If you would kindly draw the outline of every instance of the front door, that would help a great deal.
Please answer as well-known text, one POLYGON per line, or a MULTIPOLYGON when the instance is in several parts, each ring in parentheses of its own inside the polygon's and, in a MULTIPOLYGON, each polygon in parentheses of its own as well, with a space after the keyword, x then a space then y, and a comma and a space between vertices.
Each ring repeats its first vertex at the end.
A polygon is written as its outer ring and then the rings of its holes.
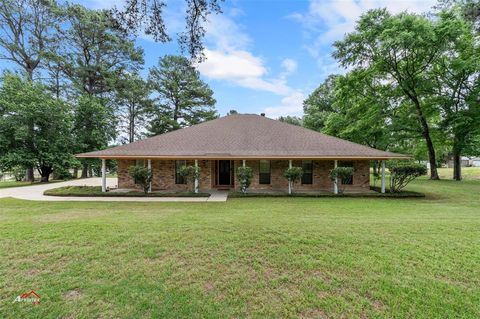
POLYGON ((217 171, 218 173, 218 177, 217 182, 218 180, 218 185, 231 185, 231 162, 228 160, 219 160, 218 163, 218 167, 217 171))

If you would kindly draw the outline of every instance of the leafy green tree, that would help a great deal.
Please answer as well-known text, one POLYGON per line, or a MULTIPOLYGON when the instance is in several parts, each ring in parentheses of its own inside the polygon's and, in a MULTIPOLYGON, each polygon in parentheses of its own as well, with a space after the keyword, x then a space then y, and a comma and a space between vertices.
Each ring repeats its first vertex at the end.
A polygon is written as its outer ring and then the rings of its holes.
POLYGON ((155 106, 154 118, 150 124, 149 130, 153 135, 160 134, 180 128, 196 124, 216 118, 217 114, 214 106, 216 102, 213 96, 213 92, 206 83, 201 80, 199 72, 194 68, 189 60, 180 56, 167 55, 159 59, 159 65, 150 69, 149 82, 152 88, 157 95, 155 106))
MULTIPOLYGON (((120 88, 126 84, 123 80, 128 73, 135 72, 143 61, 143 50, 136 48, 132 38, 116 26, 109 11, 103 10, 89 10, 80 5, 67 5, 63 12, 65 23, 62 34, 64 44, 57 57, 57 62, 63 73, 73 85, 73 90, 72 94, 75 98, 75 132, 78 142, 77 149, 81 152, 93 151, 104 148, 116 137, 116 126, 118 122, 116 117, 117 105, 113 103, 120 88)), ((82 177, 87 177, 89 171, 93 175, 93 166, 98 166, 98 160, 82 159, 82 177)))
POLYGON ((301 180, 303 174, 303 170, 302 167, 290 167, 285 171, 283 175, 288 181, 288 185, 289 185, 288 189, 288 193, 292 195, 294 184, 300 180, 301 180))
MULTIPOLYGON (((54 1, 22 0, 3 0, 0 6, 0 50, 0 59, 8 61, 18 66, 25 74, 27 78, 32 81, 35 73, 43 66, 45 66, 48 58, 55 50, 59 38, 54 35, 59 21, 59 17, 57 13, 57 7, 54 1)), ((34 171, 33 167, 27 167, 27 180, 33 181, 34 177, 34 171)), ((31 126, 29 136, 30 146, 33 152, 32 136, 34 128, 31 126)))
POLYGON ((251 184, 251 183, 253 176, 253 171, 251 167, 245 166, 239 166, 237 169, 236 176, 239 182, 242 193, 246 193, 248 188, 251 184))
POLYGON ((458 34, 456 30, 446 27, 444 21, 434 21, 422 16, 406 13, 391 15, 385 9, 380 10, 372 10, 361 17, 356 26, 355 31, 347 35, 344 40, 335 43, 336 50, 334 56, 342 65, 368 70, 381 74, 383 79, 396 85, 403 94, 404 100, 413 106, 422 131, 422 136, 427 146, 431 175, 431 179, 438 179, 436 155, 432 137, 432 127, 439 116, 439 109, 434 104, 429 103, 433 90, 431 85, 432 81, 429 71, 436 63, 448 45, 458 34))
MULTIPOLYGON (((116 122, 115 117, 111 108, 106 107, 104 99, 99 98, 84 94, 77 99, 77 104, 74 111, 74 122, 73 131, 76 143, 75 148, 76 152, 86 152, 103 149, 108 146, 108 142, 116 137, 116 122)), ((82 174, 82 178, 86 178, 89 171, 92 171, 92 166, 99 160, 91 159, 80 159, 83 167, 82 174)))
POLYGON ((325 80, 317 89, 315 89, 303 103, 304 112, 303 125, 307 128, 318 131, 322 131, 330 114, 335 113, 336 111, 333 104, 335 99, 334 92, 335 83, 339 77, 339 75, 330 75, 325 80))
POLYGON ((442 118, 440 125, 449 136, 452 141, 452 151, 454 166, 453 179, 461 181, 461 156, 471 149, 470 145, 475 144, 476 138, 480 133, 480 105, 478 101, 480 90, 480 46, 475 38, 475 32, 471 23, 467 22, 454 11, 444 12, 440 14, 440 19, 447 21, 443 24, 447 27, 453 28, 460 33, 442 55, 432 71, 435 81, 435 101, 442 109, 442 118))
POLYGON ((129 143, 133 142, 137 139, 141 138, 144 132, 143 128, 145 127, 147 118, 153 107, 153 102, 150 98, 150 89, 145 81, 137 74, 128 74, 123 78, 122 78, 118 87, 118 93, 116 97, 117 104, 121 121, 121 132, 127 135, 126 141, 129 143))
POLYGON ((294 125, 301 126, 302 126, 303 120, 302 122, 302 118, 295 116, 280 116, 278 119, 279 121, 294 125))
POLYGON ((59 40, 56 31, 59 21, 58 9, 54 1, 24 0, 3 0, 0 9, 0 47, 3 49, 0 52, 0 58, 14 63, 22 69, 29 80, 33 80, 35 72, 43 65, 51 54, 59 40))
POLYGON ((27 80, 23 80, 18 76, 6 74, 2 79, 2 85, 0 89, 0 135, 0 170, 7 171, 17 166, 28 167, 36 167, 40 174, 42 182, 48 182, 50 175, 54 170, 73 166, 77 162, 71 153, 73 141, 71 134, 72 130, 72 119, 70 107, 61 101, 52 97, 44 86, 27 80), (29 128, 34 127, 33 133, 29 128))
POLYGON ((80 5, 68 5, 64 10, 65 27, 62 35, 64 39, 64 46, 58 58, 63 71, 73 84, 79 94, 85 94, 98 97, 107 97, 106 94, 114 92, 122 75, 131 72, 136 71, 143 62, 143 50, 135 47, 133 39, 127 34, 117 28, 109 12, 105 10, 90 10, 80 5))

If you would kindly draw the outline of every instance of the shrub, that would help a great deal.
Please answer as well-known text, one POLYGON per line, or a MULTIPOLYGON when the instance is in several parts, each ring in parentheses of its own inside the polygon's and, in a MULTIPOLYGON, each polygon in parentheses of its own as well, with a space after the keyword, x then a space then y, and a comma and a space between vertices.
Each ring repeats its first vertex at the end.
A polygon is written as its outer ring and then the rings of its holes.
POLYGON ((339 193, 343 193, 346 187, 346 186, 351 179, 353 175, 354 169, 351 167, 339 167, 332 169, 329 174, 330 179, 336 183, 338 188, 339 193), (339 188, 338 181, 341 186, 339 188))
POLYGON ((241 166, 237 168, 236 176, 239 181, 240 185, 240 190, 241 188, 242 193, 246 193, 247 190, 251 183, 253 176, 253 171, 251 167, 245 166, 241 166))
POLYGON ((200 177, 200 169, 199 167, 191 166, 182 166, 179 170, 179 174, 184 178, 186 183, 191 183, 192 185, 192 189, 193 193, 199 191, 195 189, 194 181, 200 177))
POLYGON ((128 171, 130 176, 134 179, 134 183, 139 186, 143 188, 144 193, 148 193, 152 179, 152 174, 151 170, 145 167, 139 166, 130 166, 128 171))
POLYGON ((14 177, 15 181, 19 182, 20 181, 24 180, 26 173, 24 168, 20 166, 17 166, 12 169, 11 173, 14 177))
POLYGON ((425 165, 414 163, 407 162, 402 164, 400 163, 394 163, 389 165, 390 177, 390 192, 393 193, 399 192, 402 189, 409 183, 416 178, 423 175, 427 175, 427 169, 425 165))
POLYGON ((290 195, 293 191, 293 185, 302 178, 303 173, 303 169, 300 167, 290 167, 292 168, 288 168, 284 173, 283 176, 288 179, 289 187, 289 193, 290 195))

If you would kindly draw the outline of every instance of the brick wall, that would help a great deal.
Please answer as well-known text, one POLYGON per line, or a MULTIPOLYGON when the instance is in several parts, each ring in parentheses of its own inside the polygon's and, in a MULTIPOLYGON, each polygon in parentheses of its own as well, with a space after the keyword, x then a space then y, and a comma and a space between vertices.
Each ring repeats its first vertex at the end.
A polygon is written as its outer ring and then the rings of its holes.
MULTIPOLYGON (((192 184, 175 184, 175 161, 171 160, 152 160, 151 162, 153 174, 152 185, 152 189, 157 190, 184 191, 192 189, 192 184)), ((134 184, 133 180, 128 173, 128 167, 135 165, 135 160, 118 160, 118 188, 125 188, 133 189, 135 188, 140 188, 134 184)), ((211 161, 203 160, 199 160, 198 164, 201 170, 201 176, 199 180, 199 190, 207 190, 211 188, 211 161)), ((188 160, 186 165, 195 165, 193 160, 188 160)))
MULTIPOLYGON (((250 190, 255 190, 288 191, 288 183, 287 178, 283 177, 283 173, 289 166, 288 160, 275 160, 271 161, 271 184, 259 184, 259 161, 251 161, 247 160, 245 165, 252 167, 254 174, 250 190)), ((318 190, 327 191, 333 191, 333 183, 329 177, 329 172, 334 166, 334 160, 313 160, 313 176, 312 184, 302 184, 298 181, 294 186, 295 191, 314 191, 318 190)), ((369 189, 369 161, 354 161, 354 168, 353 185, 346 185, 346 190, 362 190, 369 189)), ((292 160, 292 166, 302 166, 302 160, 292 160)), ((241 166, 243 161, 235 161, 235 167, 241 166)), ((235 179, 235 188, 239 191, 239 183, 235 179)))
MULTIPOLYGON (((271 184, 259 184, 259 161, 255 160, 247 160, 246 165, 252 167, 254 174, 250 190, 261 190, 284 191, 288 190, 288 181, 283 177, 283 173, 288 167, 288 160, 277 160, 271 161, 271 184)), ((179 184, 175 184, 175 161, 169 160, 152 160, 153 177, 152 186, 153 190, 185 191, 191 189, 191 185, 179 184)), ((296 191, 314 191, 318 190, 329 191, 333 191, 333 185, 328 176, 329 172, 334 166, 333 160, 320 160, 318 161, 313 161, 313 179, 312 184, 304 185, 298 183, 294 186, 296 191)), ((353 185, 347 185, 346 190, 362 190, 369 189, 369 161, 354 161, 354 168, 353 185)), ((118 160, 118 188, 139 188, 134 185, 133 180, 128 174, 128 167, 135 164, 135 160, 118 160)), ((201 170, 201 176, 199 182, 200 191, 212 189, 213 179, 213 161, 205 160, 199 160, 199 166, 201 170)), ((242 165, 242 160, 236 160, 232 168, 233 170, 242 165)), ((294 160, 292 166, 301 166, 301 161, 294 160)), ((234 173, 235 179, 235 188, 239 190, 239 184, 234 173)), ((187 165, 194 165, 194 160, 188 160, 187 165)))

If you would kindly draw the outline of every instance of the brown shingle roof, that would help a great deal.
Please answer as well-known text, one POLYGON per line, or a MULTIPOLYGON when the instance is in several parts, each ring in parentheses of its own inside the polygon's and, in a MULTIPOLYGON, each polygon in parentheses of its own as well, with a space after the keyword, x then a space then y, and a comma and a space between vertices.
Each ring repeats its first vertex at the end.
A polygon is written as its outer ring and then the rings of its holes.
POLYGON ((220 118, 182 129, 148 138, 128 144, 93 152, 78 154, 77 157, 114 158, 235 158, 239 159, 256 158, 318 158, 331 158, 340 159, 355 158, 378 159, 409 158, 405 155, 382 151, 334 137, 301 127, 270 119, 262 116, 250 114, 236 114, 220 118))

